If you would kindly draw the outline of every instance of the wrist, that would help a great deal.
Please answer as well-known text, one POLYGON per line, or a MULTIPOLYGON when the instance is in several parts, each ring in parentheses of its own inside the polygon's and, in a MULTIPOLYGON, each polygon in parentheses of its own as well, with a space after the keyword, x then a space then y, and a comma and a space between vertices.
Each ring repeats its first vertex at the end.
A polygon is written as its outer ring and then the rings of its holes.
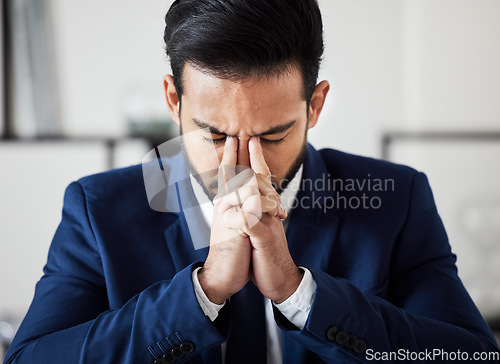
POLYGON ((301 282, 304 275, 304 271, 297 267, 296 266, 294 272, 290 278, 286 280, 286 284, 282 292, 277 299, 272 300, 277 304, 279 304, 283 302, 289 298, 298 288, 301 282))
POLYGON ((215 304, 222 304, 226 301, 229 296, 224 295, 219 292, 216 285, 210 277, 209 273, 205 267, 202 267, 198 272, 198 280, 203 291, 209 300, 211 302, 215 304))

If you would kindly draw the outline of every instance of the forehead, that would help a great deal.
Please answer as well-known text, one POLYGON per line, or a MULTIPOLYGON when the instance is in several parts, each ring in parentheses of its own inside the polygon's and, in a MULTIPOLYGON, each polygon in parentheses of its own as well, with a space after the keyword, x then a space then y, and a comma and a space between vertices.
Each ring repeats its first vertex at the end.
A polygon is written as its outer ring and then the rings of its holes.
POLYGON ((232 80, 219 78, 187 64, 183 73, 183 93, 182 97, 183 109, 187 107, 192 117, 213 120, 223 124, 228 123, 234 125, 240 122, 270 125, 299 118, 302 114, 306 115, 306 103, 303 97, 303 79, 299 70, 292 66, 289 71, 268 76, 252 77, 242 80, 232 80))

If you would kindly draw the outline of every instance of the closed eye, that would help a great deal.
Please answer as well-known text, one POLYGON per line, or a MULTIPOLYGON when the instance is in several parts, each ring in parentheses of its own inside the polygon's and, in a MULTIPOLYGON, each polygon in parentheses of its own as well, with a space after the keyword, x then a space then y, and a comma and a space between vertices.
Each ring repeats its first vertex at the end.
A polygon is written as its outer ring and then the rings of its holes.
MULTIPOLYGON (((214 144, 221 144, 225 142, 226 141, 226 137, 220 138, 209 138, 203 137, 203 141, 214 144)), ((284 140, 286 136, 285 134, 285 136, 279 139, 275 140, 271 140, 264 138, 261 137, 260 140, 262 143, 271 145, 274 144, 278 144, 284 140)))
POLYGON ((226 138, 219 138, 213 139, 215 138, 209 138, 203 137, 203 141, 208 142, 214 144, 220 144, 225 142, 226 138))
POLYGON ((266 139, 261 137, 260 140, 262 143, 267 144, 278 144, 282 142, 288 134, 277 140, 272 140, 266 139))

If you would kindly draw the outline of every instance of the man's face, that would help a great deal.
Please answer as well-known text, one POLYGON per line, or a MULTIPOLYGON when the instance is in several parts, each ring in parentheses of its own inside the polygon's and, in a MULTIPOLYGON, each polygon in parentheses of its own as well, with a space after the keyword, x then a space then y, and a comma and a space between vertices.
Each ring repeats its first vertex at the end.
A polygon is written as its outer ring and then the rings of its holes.
POLYGON ((217 172, 222 158, 226 136, 235 136, 238 140, 238 165, 250 166, 248 142, 252 136, 260 136, 264 157, 273 176, 272 180, 275 186, 284 188, 287 180, 292 179, 300 166, 307 143, 307 131, 308 127, 307 104, 303 97, 303 82, 301 74, 296 68, 280 75, 237 81, 221 79, 201 71, 187 64, 183 76, 184 91, 182 97, 182 107, 177 121, 183 134, 194 132, 189 138, 183 138, 184 155, 192 173, 198 180, 211 200, 217 193, 217 172), (199 171, 211 171, 200 175, 199 171))

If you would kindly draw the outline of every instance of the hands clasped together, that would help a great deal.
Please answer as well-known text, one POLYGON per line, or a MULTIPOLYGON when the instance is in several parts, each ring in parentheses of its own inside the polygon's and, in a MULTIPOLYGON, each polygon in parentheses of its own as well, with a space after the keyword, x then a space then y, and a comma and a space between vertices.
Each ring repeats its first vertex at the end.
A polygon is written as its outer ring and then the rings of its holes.
POLYGON ((250 278, 263 295, 277 303, 283 302, 296 290, 299 285, 303 275, 290 256, 282 221, 287 215, 281 202, 281 198, 272 185, 271 180, 271 173, 265 161, 259 137, 252 137, 249 142, 250 167, 237 174, 237 162, 238 138, 228 137, 224 148, 224 152, 219 172, 219 191, 214 200, 214 212, 211 233, 209 254, 203 267, 198 273, 200 284, 210 301, 220 304, 244 287, 250 278))

